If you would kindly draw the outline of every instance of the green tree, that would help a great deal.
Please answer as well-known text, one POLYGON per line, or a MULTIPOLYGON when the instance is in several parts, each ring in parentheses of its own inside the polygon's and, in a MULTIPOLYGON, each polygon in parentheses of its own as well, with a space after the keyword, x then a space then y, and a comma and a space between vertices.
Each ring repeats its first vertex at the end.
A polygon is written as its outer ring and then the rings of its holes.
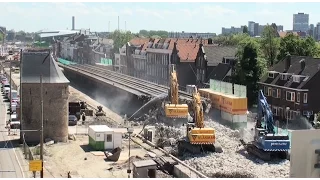
POLYGON ((148 37, 149 36, 149 32, 146 30, 140 30, 139 32, 139 36, 140 35, 148 37))
POLYGON ((119 48, 120 48, 128 42, 135 36, 129 31, 124 32, 116 30, 112 34, 111 32, 110 38, 113 39, 114 43, 114 49, 113 47, 114 53, 118 53, 119 52, 119 48))
POLYGON ((245 39, 239 43, 239 49, 237 53, 238 61, 236 65, 234 77, 233 77, 235 82, 241 84, 246 85, 247 87, 247 94, 248 102, 250 106, 256 102, 257 92, 258 94, 259 87, 257 83, 260 79, 264 67, 263 67, 265 60, 261 58, 257 57, 259 56, 259 48, 260 48, 258 43, 252 39, 245 39))
POLYGON ((275 62, 279 50, 280 42, 278 38, 277 37, 277 33, 276 26, 273 22, 273 25, 267 25, 264 29, 262 35, 261 41, 261 46, 264 57, 268 60, 268 66, 273 66, 275 62))
POLYGON ((244 33, 248 34, 249 33, 248 28, 247 26, 244 26, 243 30, 243 34, 244 33))
POLYGON ((310 56, 315 57, 319 56, 319 47, 313 38, 309 36, 310 37, 304 38, 300 38, 299 36, 295 35, 292 33, 288 33, 285 37, 280 40, 280 46, 278 58, 279 60, 283 59, 286 55, 288 53, 292 55, 301 56, 310 56))
POLYGON ((4 41, 3 40, 3 35, 4 34, 0 33, 0 42, 4 41))

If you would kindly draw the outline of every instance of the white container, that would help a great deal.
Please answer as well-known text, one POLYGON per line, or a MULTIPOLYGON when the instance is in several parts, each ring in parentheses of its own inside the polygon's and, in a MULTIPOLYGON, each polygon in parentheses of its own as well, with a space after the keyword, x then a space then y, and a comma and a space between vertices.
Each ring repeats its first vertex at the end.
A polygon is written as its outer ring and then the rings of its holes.
POLYGON ((104 135, 108 132, 112 132, 112 129, 105 125, 92 125, 88 127, 90 128, 89 129, 88 133, 89 137, 90 137, 95 141, 104 141, 104 135))

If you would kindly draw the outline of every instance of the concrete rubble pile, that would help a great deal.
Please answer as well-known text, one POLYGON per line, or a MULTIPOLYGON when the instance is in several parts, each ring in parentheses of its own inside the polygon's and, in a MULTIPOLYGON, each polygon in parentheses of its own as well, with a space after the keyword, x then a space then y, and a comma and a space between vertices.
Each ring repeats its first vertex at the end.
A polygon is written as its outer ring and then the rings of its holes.
POLYGON ((211 153, 199 155, 185 155, 184 162, 202 172, 210 177, 244 177, 267 178, 282 178, 289 177, 290 164, 288 160, 284 160, 275 162, 270 162, 268 163, 248 155, 244 148, 239 141, 241 135, 239 131, 231 129, 211 120, 206 122, 205 121, 206 127, 211 127, 215 128, 217 141, 222 147, 224 152, 220 154, 216 153, 211 153))

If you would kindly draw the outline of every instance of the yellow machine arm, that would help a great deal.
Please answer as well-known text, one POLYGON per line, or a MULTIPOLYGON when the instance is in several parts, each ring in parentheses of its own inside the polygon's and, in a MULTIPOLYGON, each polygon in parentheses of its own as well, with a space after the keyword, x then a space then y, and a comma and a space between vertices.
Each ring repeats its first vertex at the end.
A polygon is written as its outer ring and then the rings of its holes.
POLYGON ((201 101, 201 97, 199 93, 195 87, 195 89, 193 93, 193 106, 194 112, 195 124, 197 128, 204 128, 204 122, 203 107, 201 101))
POLYGON ((179 91, 178 86, 178 84, 177 75, 175 70, 174 67, 171 73, 170 89, 170 99, 172 104, 179 104, 178 91, 179 91))
POLYGON ((165 111, 166 117, 173 118, 187 118, 188 116, 188 105, 186 104, 179 104, 179 98, 178 93, 179 91, 178 86, 177 72, 176 74, 175 66, 173 63, 171 67, 170 86, 170 91, 169 95, 170 103, 165 105, 165 111))

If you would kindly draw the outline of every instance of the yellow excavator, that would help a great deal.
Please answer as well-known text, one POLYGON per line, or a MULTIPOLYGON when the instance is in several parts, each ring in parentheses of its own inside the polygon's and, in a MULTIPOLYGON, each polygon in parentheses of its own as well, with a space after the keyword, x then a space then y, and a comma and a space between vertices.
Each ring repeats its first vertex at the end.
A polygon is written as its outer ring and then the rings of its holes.
POLYGON ((212 128, 205 128, 204 125, 204 115, 203 108, 201 100, 201 97, 196 87, 195 86, 193 92, 192 109, 193 113, 192 111, 193 120, 188 122, 186 126, 186 137, 183 138, 178 141, 178 152, 181 157, 185 152, 188 152, 194 154, 198 154, 205 151, 209 151, 213 152, 222 153, 223 151, 220 145, 219 146, 216 142, 215 130, 212 128))
POLYGON ((167 118, 187 118, 188 116, 188 105, 186 104, 179 104, 179 99, 178 90, 179 92, 178 85, 179 87, 178 82, 176 70, 174 63, 173 65, 172 63, 171 68, 170 82, 169 97, 170 103, 165 104, 165 114, 167 118))

